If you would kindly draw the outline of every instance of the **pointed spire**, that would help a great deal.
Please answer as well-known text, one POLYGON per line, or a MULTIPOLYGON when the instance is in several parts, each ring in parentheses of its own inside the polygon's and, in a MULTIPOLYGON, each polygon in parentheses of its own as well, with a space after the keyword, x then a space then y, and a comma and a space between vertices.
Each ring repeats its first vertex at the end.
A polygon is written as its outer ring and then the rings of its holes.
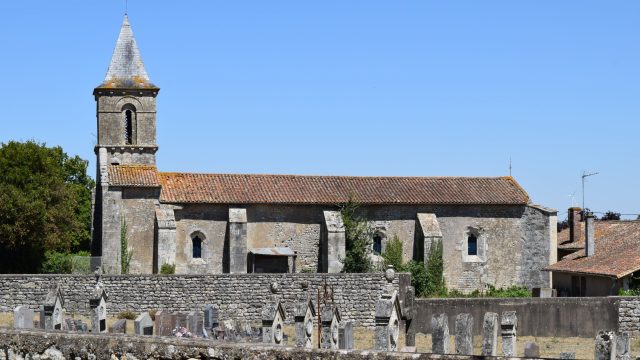
POLYGON ((126 13, 124 19, 119 35, 105 79, 100 87, 123 88, 155 87, 151 82, 145 68, 130 25, 126 13))

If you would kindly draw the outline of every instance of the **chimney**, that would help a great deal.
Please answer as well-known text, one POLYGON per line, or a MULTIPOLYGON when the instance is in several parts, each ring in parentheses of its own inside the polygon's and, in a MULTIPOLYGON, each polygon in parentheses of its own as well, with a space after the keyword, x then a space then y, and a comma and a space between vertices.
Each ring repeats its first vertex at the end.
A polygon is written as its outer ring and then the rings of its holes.
POLYGON ((595 236, 594 215, 590 212, 585 214, 585 253, 587 257, 593 256, 595 253, 595 236))
POLYGON ((580 221, 582 221, 582 209, 577 207, 571 207, 568 211, 568 217, 569 233, 570 231, 569 237, 569 241, 572 243, 579 241, 580 227, 580 221))

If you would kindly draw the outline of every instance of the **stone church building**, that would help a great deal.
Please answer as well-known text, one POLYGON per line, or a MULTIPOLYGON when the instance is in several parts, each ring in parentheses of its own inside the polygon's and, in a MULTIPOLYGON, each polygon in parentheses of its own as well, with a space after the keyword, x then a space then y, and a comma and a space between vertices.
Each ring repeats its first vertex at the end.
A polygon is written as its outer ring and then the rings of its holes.
POLYGON ((396 236, 404 242, 404 259, 424 261, 433 241, 442 241, 446 284, 451 289, 470 291, 491 285, 502 287, 518 284, 533 287, 549 287, 551 274, 542 270, 556 261, 556 211, 531 204, 527 194, 512 177, 376 177, 214 174, 160 172, 156 167, 156 102, 159 90, 147 74, 129 23, 125 17, 105 79, 94 91, 97 108, 97 184, 95 194, 92 254, 101 257, 103 269, 108 273, 121 273, 121 257, 131 254, 130 273, 158 273, 163 264, 175 265, 175 272, 181 274, 200 274, 266 272, 341 272, 345 250, 345 235, 339 208, 352 196, 361 204, 360 211, 373 228, 371 253, 373 257, 384 249, 388 241, 396 236), (121 241, 127 239, 129 250, 122 254, 121 241))

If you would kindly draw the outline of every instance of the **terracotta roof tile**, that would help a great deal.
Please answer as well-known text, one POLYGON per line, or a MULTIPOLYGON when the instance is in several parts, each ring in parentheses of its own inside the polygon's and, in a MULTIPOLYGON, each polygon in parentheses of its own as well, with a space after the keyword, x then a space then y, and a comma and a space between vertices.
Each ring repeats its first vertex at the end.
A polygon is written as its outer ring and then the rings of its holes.
POLYGON ((208 174, 174 173, 158 173, 159 179, 162 185, 161 201, 171 203, 219 203, 238 204, 261 203, 302 204, 336 204, 346 202, 352 193, 359 202, 366 204, 527 204, 529 199, 527 193, 510 177, 483 178, 479 177, 357 177, 278 175, 208 174))
POLYGON ((581 223, 581 235, 577 242, 567 243, 569 229, 563 229, 558 235, 559 248, 579 248, 583 249, 566 256, 560 261, 548 267, 547 270, 563 272, 591 274, 621 278, 640 269, 640 221, 595 221, 595 254, 590 257, 585 257, 584 246, 584 223, 581 223), (562 238, 565 243, 560 243, 562 238))
POLYGON ((160 187, 160 183, 158 180, 158 173, 155 166, 137 165, 109 165, 108 169, 109 183, 112 186, 137 187, 160 187))

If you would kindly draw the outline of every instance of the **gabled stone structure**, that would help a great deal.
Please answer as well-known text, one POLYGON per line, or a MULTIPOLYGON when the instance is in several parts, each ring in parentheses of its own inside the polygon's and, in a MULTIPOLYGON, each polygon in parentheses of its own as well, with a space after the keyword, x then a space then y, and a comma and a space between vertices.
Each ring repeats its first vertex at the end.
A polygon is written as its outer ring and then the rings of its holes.
POLYGON ((399 344, 400 324, 402 317, 402 309, 397 292, 394 291, 393 293, 384 295, 376 304, 375 319, 376 325, 374 339, 374 349, 384 351, 398 351, 400 348, 399 344))
POLYGON ((105 333, 108 331, 106 322, 107 316, 107 302, 106 302, 108 298, 107 294, 102 287, 96 287, 92 293, 90 297, 89 302, 91 322, 91 329, 92 333, 105 333))
POLYGON ((281 302, 276 300, 264 306, 262 312, 262 327, 263 343, 282 345, 284 338, 284 322, 286 319, 286 312, 281 302))
POLYGON ((295 306, 294 313, 296 341, 296 347, 311 348, 313 347, 313 336, 315 327, 314 324, 314 319, 316 315, 315 305, 311 299, 306 299, 306 301, 298 302, 295 306))
POLYGON ((341 319, 340 312, 337 305, 330 302, 329 304, 325 304, 321 311, 321 348, 326 349, 339 349, 339 331, 341 319))
POLYGON ((62 330, 64 319, 64 303, 65 301, 63 295, 59 286, 57 286, 50 290, 46 296, 41 313, 40 322, 41 326, 46 330, 62 330))

